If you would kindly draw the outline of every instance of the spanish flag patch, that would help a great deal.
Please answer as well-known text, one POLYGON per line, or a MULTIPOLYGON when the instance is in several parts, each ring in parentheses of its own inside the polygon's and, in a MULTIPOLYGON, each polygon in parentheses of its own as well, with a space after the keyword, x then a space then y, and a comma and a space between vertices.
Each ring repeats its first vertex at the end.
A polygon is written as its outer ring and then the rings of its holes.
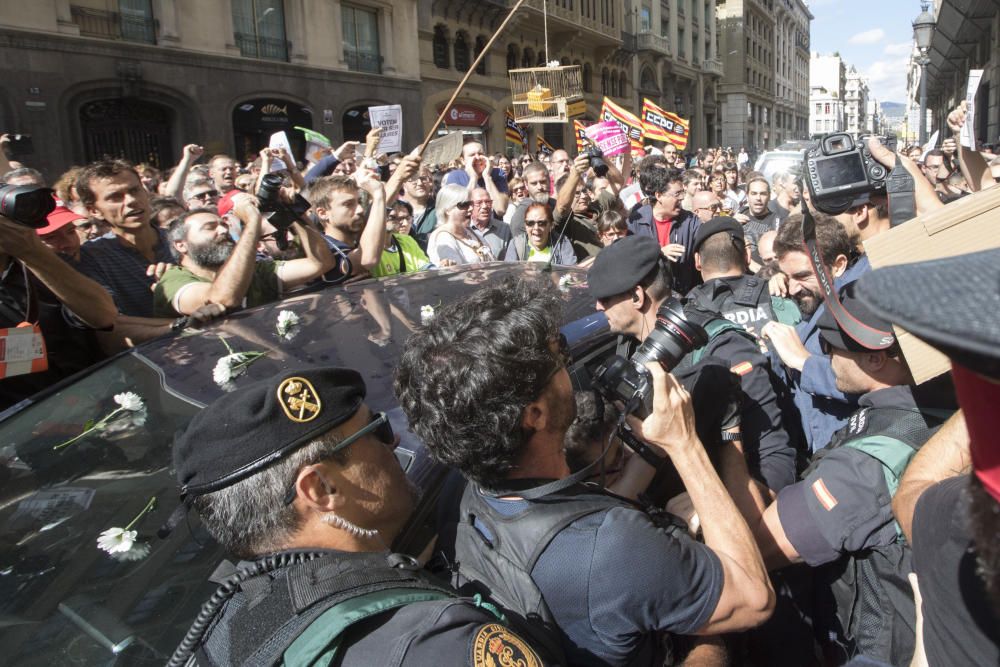
POLYGON ((832 511, 838 503, 838 501, 828 489, 822 479, 822 478, 815 480, 811 486, 812 490, 819 501, 827 511, 832 511))
POLYGON ((750 372, 753 368, 752 363, 748 361, 744 361, 735 365, 731 367, 731 372, 732 372, 740 376, 743 376, 750 372))

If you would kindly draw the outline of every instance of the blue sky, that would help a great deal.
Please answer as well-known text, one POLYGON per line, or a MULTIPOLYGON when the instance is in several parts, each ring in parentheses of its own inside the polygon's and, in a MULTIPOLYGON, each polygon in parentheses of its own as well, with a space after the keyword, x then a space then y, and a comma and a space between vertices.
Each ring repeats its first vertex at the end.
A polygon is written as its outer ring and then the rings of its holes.
POLYGON ((922 10, 919 0, 807 0, 814 17, 811 27, 811 43, 813 51, 828 55, 838 50, 848 66, 852 65, 869 79, 871 93, 881 102, 905 102, 906 80, 906 68, 912 42, 912 22, 922 10))

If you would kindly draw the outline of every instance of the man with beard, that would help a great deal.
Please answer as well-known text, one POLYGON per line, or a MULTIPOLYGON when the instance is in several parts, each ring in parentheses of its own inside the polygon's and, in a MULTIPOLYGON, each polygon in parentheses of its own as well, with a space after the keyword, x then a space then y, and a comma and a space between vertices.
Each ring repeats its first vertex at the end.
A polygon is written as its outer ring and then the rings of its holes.
POLYGON ((238 243, 232 240, 228 227, 213 209, 196 209, 177 219, 170 227, 170 242, 180 265, 169 267, 154 289, 154 310, 157 316, 189 315, 207 304, 217 304, 229 309, 260 305, 278 299, 283 290, 306 283, 332 268, 335 261, 317 231, 309 230, 299 223, 293 223, 293 229, 305 253, 305 258, 285 261, 257 261, 256 255, 263 219, 250 195, 239 195, 233 198, 233 210, 244 226, 238 243))
POLYGON ((378 265, 385 241, 386 194, 382 182, 370 172, 364 170, 357 178, 340 175, 336 175, 320 178, 311 185, 307 197, 313 206, 313 210, 323 229, 323 238, 336 260, 332 268, 323 275, 323 282, 340 282, 346 278, 369 271, 378 265), (366 211, 365 203, 362 198, 362 192, 367 193, 370 210, 366 211))
POLYGON ((347 368, 292 369, 224 395, 195 416, 174 447, 174 465, 182 497, 199 512, 208 531, 231 555, 254 562, 252 567, 235 571, 202 611, 208 622, 196 622, 173 657, 172 664, 226 665, 324 664, 351 665, 430 665, 543 664, 534 650, 486 605, 458 597, 450 587, 429 577, 411 557, 388 551, 414 513, 416 495, 393 452, 399 442, 385 413, 372 411, 365 403, 366 387, 361 375, 347 368))
MULTIPOLYGON (((821 351, 818 322, 825 309, 820 285, 809 259, 803 238, 801 214, 792 214, 779 228, 773 247, 780 267, 788 280, 788 296, 795 301, 804 320, 795 327, 773 321, 766 324, 760 334, 771 343, 782 363, 774 367, 783 367, 786 383, 793 391, 795 403, 799 410, 806 439, 811 450, 815 451, 825 446, 835 431, 841 428, 856 408, 858 396, 838 389, 829 356, 821 351)), ((825 268, 834 279, 834 287, 839 290, 862 275, 866 267, 852 261, 854 254, 851 240, 841 223, 831 217, 816 212, 814 216, 816 241, 825 268)))

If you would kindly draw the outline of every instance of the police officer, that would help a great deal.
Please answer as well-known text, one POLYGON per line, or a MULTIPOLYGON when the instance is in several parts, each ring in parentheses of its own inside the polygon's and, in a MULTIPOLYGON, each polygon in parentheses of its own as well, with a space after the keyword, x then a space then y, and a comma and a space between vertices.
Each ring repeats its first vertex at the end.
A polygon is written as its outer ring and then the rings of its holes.
MULTIPOLYGON (((868 349, 844 331, 828 307, 818 322, 824 350, 830 354, 838 388, 862 394, 859 408, 826 448, 819 451, 800 481, 781 490, 775 503, 765 507, 761 498, 747 516, 770 570, 801 561, 819 570, 815 580, 817 603, 814 620, 820 637, 834 637, 846 658, 856 654, 897 665, 909 660, 913 650, 914 605, 907 578, 911 554, 892 515, 891 498, 910 459, 956 407, 946 379, 916 387, 895 339, 887 349, 868 349)), ((854 298, 849 290, 841 300, 849 316, 865 327, 891 333, 890 324, 854 298)), ((729 488, 746 488, 746 472, 726 479, 729 488)))
POLYGON ((694 240, 695 264, 703 279, 703 284, 692 289, 687 295, 689 300, 708 310, 720 313, 726 318, 756 335, 767 322, 776 321, 795 327, 801 320, 801 316, 793 300, 770 296, 767 281, 746 273, 749 262, 743 227, 734 218, 722 216, 712 219, 699 227, 694 240))
POLYGON ((415 495, 392 451, 398 443, 385 413, 372 411, 364 404, 365 384, 357 372, 339 367, 288 371, 229 393, 197 414, 174 447, 174 463, 183 498, 197 509, 210 533, 233 555, 253 562, 228 579, 207 604, 169 664, 224 665, 323 664, 350 665, 504 664, 501 655, 530 666, 542 664, 534 650, 488 609, 458 598, 451 589, 430 579, 408 556, 390 553, 388 547, 412 515, 415 495))
MULTIPOLYGON (((709 336, 709 343, 684 357, 674 372, 682 372, 708 355, 722 359, 739 378, 744 396, 741 420, 742 441, 752 470, 771 492, 775 493, 795 479, 796 454, 786 430, 768 360, 761 352, 756 340, 742 328, 712 312, 700 308, 694 303, 684 306, 685 317, 703 325, 709 336)), ((616 242, 599 254, 588 274, 589 289, 597 304, 597 309, 605 313, 612 331, 642 341, 656 325, 657 311, 671 296, 671 264, 662 259, 659 246, 652 238, 631 236, 616 242)))

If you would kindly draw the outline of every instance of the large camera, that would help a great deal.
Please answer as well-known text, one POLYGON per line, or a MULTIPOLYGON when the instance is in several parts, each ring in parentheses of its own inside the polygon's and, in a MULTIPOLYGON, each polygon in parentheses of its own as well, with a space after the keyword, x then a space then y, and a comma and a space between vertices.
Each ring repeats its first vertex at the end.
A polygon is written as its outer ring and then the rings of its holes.
POLYGON ((589 166, 594 171, 596 176, 602 178, 606 176, 609 169, 604 160, 604 155, 600 148, 594 145, 590 145, 580 154, 587 156, 589 160, 589 166))
POLYGON ((621 401, 628 411, 643 419, 651 413, 653 396, 652 378, 644 364, 657 360, 668 370, 673 369, 685 355, 694 349, 707 344, 708 336, 704 328, 686 318, 681 304, 676 298, 670 298, 657 310, 656 325, 629 360, 617 354, 599 367, 592 378, 595 389, 610 401, 621 401))
POLYGON ((281 198, 281 187, 284 179, 276 174, 267 174, 262 177, 256 196, 259 201, 260 209, 270 224, 276 228, 275 239, 277 246, 283 250, 287 248, 288 244, 287 232, 293 223, 299 221, 311 207, 310 203, 300 194, 296 194, 292 204, 286 204, 281 198))
MULTIPOLYGON (((870 135, 862 135, 856 143, 848 133, 835 133, 824 136, 817 145, 807 151, 804 160, 804 175, 810 191, 812 204, 819 210, 832 216, 848 210, 857 196, 866 193, 885 193, 888 170, 873 158, 867 147, 867 140, 870 135)), ((895 137, 877 137, 890 150, 895 152, 896 144, 895 137)))
POLYGON ((0 215, 22 225, 37 229, 47 226, 47 216, 55 209, 55 202, 52 189, 34 186, 17 186, 0 184, 0 215))

